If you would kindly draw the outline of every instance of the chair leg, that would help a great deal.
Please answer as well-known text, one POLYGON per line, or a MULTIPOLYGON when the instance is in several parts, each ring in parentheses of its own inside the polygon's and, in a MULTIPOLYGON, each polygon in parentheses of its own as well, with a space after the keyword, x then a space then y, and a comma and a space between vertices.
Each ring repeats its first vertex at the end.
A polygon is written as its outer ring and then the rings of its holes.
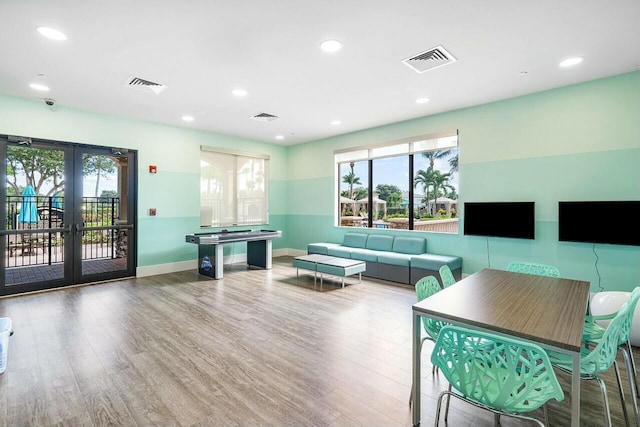
POLYGON ((636 394, 637 397, 640 397, 640 392, 638 388, 637 373, 635 362, 633 355, 633 350, 630 341, 629 339, 626 344, 627 349, 629 356, 631 362, 636 394))
MULTIPOLYGON (((438 427, 441 409, 441 405, 443 397, 449 392, 445 391, 444 391, 440 393, 438 398, 436 411, 435 418, 435 427, 438 427)), ((450 396, 448 396, 448 401, 450 398, 450 396)), ((446 421, 446 414, 445 416, 445 423, 446 421)))
POLYGON ((445 411, 445 422, 449 421, 448 420, 448 415, 451 397, 452 387, 450 383, 448 389, 449 394, 448 394, 446 406, 445 411))
POLYGON ((623 388, 618 365, 617 361, 613 362, 617 382, 622 408, 626 427, 631 427, 630 426, 626 404, 626 400, 624 394, 623 388))
POLYGON ((626 349, 622 349, 623 354, 625 361, 630 390, 630 394, 632 398, 632 409, 633 407, 635 426, 640 427, 640 418, 638 413, 637 394, 637 390, 635 380, 635 373, 633 370, 633 365, 632 358, 627 353, 626 349))
POLYGON ((596 376, 595 377, 595 378, 598 382, 600 386, 603 399, 604 410, 605 414, 605 425, 608 427, 612 427, 610 412, 608 400, 607 395, 606 386, 604 382, 600 377, 596 376))

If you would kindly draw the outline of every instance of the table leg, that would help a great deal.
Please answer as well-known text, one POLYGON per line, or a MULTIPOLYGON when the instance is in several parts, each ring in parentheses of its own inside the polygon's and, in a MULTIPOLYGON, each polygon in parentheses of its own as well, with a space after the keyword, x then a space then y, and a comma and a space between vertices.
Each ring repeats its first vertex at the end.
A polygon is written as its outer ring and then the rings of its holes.
POLYGON ((572 380, 571 395, 572 401, 571 424, 572 427, 580 427, 580 352, 572 354, 573 365, 572 374, 572 380))
POLYGON ((224 253, 222 244, 214 245, 215 255, 214 265, 215 267, 215 279, 219 279, 223 278, 223 269, 224 253))
POLYGON ((418 426, 420 423, 421 404, 420 399, 421 392, 420 387, 420 370, 421 366, 420 359, 421 347, 420 343, 421 337, 421 328, 420 330, 421 316, 415 311, 413 311, 413 332, 412 357, 413 385, 412 389, 413 393, 412 400, 412 417, 414 426, 418 426))

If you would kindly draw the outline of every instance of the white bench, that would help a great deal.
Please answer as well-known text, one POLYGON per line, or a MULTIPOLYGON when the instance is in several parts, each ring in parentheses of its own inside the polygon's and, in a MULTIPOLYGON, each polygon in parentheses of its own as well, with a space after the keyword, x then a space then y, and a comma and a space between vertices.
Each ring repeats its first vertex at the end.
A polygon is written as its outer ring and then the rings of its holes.
POLYGON ((297 268, 297 277, 299 273, 298 269, 302 268, 307 270, 314 271, 314 285, 317 278, 317 273, 320 273, 320 283, 323 284, 323 273, 335 276, 342 277, 342 286, 344 289, 344 278, 358 273, 360 283, 361 281, 361 275, 366 269, 366 262, 362 261, 317 254, 310 254, 293 258, 293 266, 297 268))

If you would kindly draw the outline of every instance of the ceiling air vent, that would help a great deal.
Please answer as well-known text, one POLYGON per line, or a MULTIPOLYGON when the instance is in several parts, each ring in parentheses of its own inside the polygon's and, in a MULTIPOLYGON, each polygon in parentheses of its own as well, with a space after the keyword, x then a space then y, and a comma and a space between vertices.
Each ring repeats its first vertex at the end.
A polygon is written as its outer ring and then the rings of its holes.
POLYGON ((251 117, 252 119, 264 122, 269 122, 278 119, 279 117, 274 115, 262 112, 251 117))
POLYGON ((401 61, 417 72, 420 73, 440 67, 457 61, 457 59, 452 55, 442 46, 438 46, 401 61))
POLYGON ((153 92, 153 93, 158 94, 168 87, 167 86, 137 77, 130 77, 125 84, 129 87, 140 89, 153 92))

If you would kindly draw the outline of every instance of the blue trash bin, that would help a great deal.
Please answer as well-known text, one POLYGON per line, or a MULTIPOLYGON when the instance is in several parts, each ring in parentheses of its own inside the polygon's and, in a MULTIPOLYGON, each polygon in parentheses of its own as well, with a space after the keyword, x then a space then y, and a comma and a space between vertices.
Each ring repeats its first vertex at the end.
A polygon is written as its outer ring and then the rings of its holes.
POLYGON ((8 349, 9 337, 12 333, 12 323, 10 318, 6 317, 0 319, 0 374, 4 372, 6 368, 7 364, 8 349))

